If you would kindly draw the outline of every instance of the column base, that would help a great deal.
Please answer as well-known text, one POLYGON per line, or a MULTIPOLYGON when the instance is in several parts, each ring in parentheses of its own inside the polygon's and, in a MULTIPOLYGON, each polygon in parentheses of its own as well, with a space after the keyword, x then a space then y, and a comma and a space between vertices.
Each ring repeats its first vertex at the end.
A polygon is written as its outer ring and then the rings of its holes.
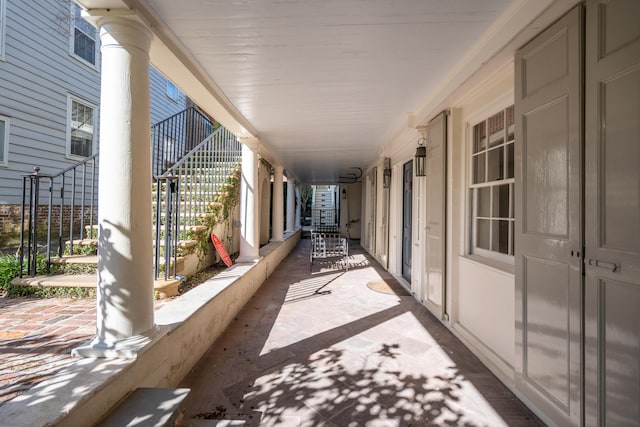
POLYGON ((258 256, 257 257, 247 256, 241 256, 236 259, 236 263, 256 263, 262 259, 262 257, 258 256))
POLYGON ((129 359, 136 359, 141 352, 160 335, 159 329, 155 327, 143 334, 115 341, 107 341, 97 336, 90 341, 71 350, 72 357, 92 358, 129 359))

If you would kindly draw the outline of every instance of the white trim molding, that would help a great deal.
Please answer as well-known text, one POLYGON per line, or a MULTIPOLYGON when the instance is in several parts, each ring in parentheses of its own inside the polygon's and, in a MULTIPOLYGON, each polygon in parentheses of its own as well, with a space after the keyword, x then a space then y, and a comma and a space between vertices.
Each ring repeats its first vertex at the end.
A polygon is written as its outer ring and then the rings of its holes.
POLYGON ((2 138, 0 141, 0 166, 4 167, 8 166, 9 143, 10 129, 10 118, 6 116, 0 115, 0 120, 4 125, 3 131, 0 131, 0 138, 2 138))
POLYGON ((3 61, 5 60, 5 42, 6 36, 5 38, 6 16, 6 6, 7 0, 0 0, 0 60, 3 61))

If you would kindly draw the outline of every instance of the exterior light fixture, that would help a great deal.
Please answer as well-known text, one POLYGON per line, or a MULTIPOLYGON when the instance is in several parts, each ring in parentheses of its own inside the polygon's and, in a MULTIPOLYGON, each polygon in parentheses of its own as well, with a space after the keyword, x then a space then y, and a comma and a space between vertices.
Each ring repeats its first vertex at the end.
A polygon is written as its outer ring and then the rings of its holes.
POLYGON ((391 179, 391 175, 390 158, 384 158, 383 182, 383 188, 390 188, 391 179))
POLYGON ((342 191, 342 199, 346 199, 347 198, 347 194, 346 189, 343 188, 342 191))
POLYGON ((426 146, 427 142, 426 133, 426 126, 418 126, 417 128, 421 135, 417 142, 418 146, 416 150, 414 164, 415 162, 415 175, 419 177, 426 176, 426 146))

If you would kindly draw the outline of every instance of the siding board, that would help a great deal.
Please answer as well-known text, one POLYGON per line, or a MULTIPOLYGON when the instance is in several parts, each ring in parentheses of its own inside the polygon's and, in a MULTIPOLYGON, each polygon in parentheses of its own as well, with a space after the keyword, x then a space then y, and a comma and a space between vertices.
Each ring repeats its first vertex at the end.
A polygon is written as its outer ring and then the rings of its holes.
MULTIPOLYGON (((33 171, 33 166, 40 166, 42 173, 52 174, 78 162, 66 158, 67 98, 69 93, 99 107, 100 101, 100 74, 98 68, 90 66, 69 52, 70 29, 62 29, 69 32, 69 37, 61 34, 56 23, 70 13, 70 2, 57 0, 28 1, 18 0, 6 0, 4 53, 5 61, 0 61, 0 114, 11 117, 11 132, 9 136, 8 167, 0 167, 0 204, 18 204, 21 199, 22 175, 33 171)), ((156 123, 183 110, 186 104, 186 97, 182 92, 177 102, 170 99, 166 94, 166 77, 150 66, 151 123, 156 123)), ((96 129, 96 139, 100 130, 96 129)))

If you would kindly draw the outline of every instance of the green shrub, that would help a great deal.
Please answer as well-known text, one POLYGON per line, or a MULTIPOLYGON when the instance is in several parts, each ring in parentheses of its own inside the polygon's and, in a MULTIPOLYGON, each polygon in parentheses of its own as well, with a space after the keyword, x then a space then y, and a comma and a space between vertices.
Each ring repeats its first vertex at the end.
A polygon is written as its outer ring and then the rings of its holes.
MULTIPOLYGON (((15 278, 19 277, 20 273, 20 260, 18 255, 0 255, 0 291, 6 291, 10 286, 11 281, 15 278)), ((58 267, 52 264, 50 271, 47 270, 47 264, 45 256, 42 254, 38 254, 36 261, 36 274, 53 274, 57 271, 58 267)), ((28 266, 25 258, 23 269, 23 273, 26 273, 28 266)))
POLYGON ((96 292, 94 288, 76 288, 58 287, 60 288, 50 287, 45 288, 33 286, 18 286, 9 284, 5 290, 5 297, 12 298, 30 297, 37 298, 95 298, 96 292))
POLYGON ((19 276, 20 270, 20 263, 18 255, 4 255, 0 257, 0 290, 6 289, 7 287, 13 279, 19 276))

